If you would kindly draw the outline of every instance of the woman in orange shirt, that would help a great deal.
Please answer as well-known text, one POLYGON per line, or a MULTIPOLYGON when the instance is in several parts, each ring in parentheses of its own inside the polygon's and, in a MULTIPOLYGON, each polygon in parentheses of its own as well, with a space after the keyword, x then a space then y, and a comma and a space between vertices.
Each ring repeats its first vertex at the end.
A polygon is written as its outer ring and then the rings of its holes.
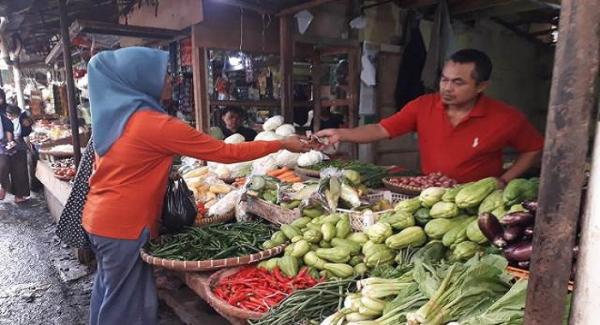
POLYGON ((90 179, 90 187, 83 213, 82 224, 89 237, 98 265, 91 301, 90 324, 138 324, 149 325, 156 324, 157 310, 157 299, 155 286, 150 267, 139 258, 139 250, 148 240, 158 235, 158 223, 172 160, 175 155, 185 155, 208 161, 229 163, 253 160, 282 149, 297 152, 307 151, 305 147, 295 136, 281 141, 266 142, 258 141, 233 145, 226 144, 196 130, 165 113, 158 100, 170 96, 170 88, 166 82, 168 53, 164 51, 135 47, 103 52, 94 56, 88 64, 88 73, 94 147, 96 154, 96 169, 90 179))

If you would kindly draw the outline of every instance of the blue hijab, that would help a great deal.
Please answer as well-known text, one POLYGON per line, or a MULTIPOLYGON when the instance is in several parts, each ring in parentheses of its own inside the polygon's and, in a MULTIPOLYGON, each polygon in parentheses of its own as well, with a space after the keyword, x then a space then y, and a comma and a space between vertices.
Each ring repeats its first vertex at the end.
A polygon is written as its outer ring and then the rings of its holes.
POLYGON ((127 122, 134 112, 142 108, 165 113, 159 102, 163 88, 167 71, 168 57, 168 52, 164 51, 141 47, 129 47, 112 51, 100 52, 91 59, 88 65, 88 72, 90 103, 94 148, 97 154, 101 156, 107 153, 113 144, 121 135, 127 122))

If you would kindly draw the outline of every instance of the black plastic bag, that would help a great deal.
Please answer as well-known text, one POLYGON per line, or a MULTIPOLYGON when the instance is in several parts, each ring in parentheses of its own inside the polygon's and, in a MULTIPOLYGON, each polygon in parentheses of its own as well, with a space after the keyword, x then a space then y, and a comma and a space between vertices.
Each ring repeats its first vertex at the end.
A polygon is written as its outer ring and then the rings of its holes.
POLYGON ((182 231, 185 227, 193 226, 197 213, 197 209, 194 197, 193 192, 189 190, 184 180, 180 178, 175 180, 170 179, 168 185, 163 208, 163 212, 162 225, 166 231, 172 233, 182 231))

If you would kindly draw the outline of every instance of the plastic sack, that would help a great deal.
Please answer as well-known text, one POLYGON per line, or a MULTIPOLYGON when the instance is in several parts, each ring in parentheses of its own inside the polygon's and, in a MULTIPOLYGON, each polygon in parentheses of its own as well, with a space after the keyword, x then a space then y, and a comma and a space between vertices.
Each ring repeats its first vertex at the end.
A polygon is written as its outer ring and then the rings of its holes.
POLYGON ((162 224, 166 231, 172 233, 181 231, 186 227, 192 226, 198 213, 194 198, 193 192, 189 190, 184 180, 180 178, 176 180, 170 179, 164 201, 162 224))

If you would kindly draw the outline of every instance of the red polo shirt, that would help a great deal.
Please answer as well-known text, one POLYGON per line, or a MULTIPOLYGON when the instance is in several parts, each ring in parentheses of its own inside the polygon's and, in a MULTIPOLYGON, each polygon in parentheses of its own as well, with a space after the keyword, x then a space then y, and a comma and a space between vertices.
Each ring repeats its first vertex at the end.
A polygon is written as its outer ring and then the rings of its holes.
POLYGON ((439 94, 423 95, 409 103, 399 112, 381 121, 380 125, 384 127, 392 138, 411 132, 417 132, 419 144, 422 171, 426 174, 434 172, 440 172, 462 183, 472 181, 491 176, 499 177, 503 174, 502 161, 502 149, 506 147, 512 147, 521 152, 537 151, 543 149, 543 137, 527 120, 523 114, 511 106, 485 96, 481 96, 467 117, 455 127, 451 125, 439 94))

